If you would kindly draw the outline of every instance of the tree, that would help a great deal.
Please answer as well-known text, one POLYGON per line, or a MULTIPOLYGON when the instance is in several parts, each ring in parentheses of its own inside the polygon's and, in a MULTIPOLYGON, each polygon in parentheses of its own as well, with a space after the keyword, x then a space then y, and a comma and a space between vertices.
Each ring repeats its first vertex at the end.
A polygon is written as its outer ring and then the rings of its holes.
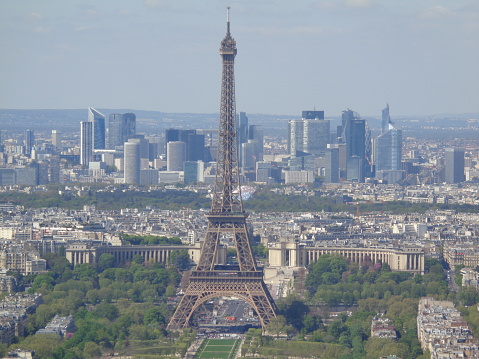
POLYGON ((115 259, 113 255, 108 253, 103 253, 100 257, 98 261, 98 268, 99 272, 102 272, 107 269, 115 267, 115 259))
POLYGON ((266 327, 266 332, 275 335, 278 339, 281 334, 286 334, 286 329, 287 325, 285 316, 279 315, 274 318, 271 319, 269 323, 266 327))
POLYGON ((135 254, 132 259, 132 262, 138 264, 143 264, 145 260, 143 256, 136 254, 135 254))
POLYGON ((181 271, 185 271, 190 269, 191 265, 191 260, 187 250, 176 250, 171 252, 168 260, 170 265, 171 264, 176 268, 181 271))
POLYGON ((83 356, 88 359, 92 358, 99 357, 102 355, 101 349, 99 345, 95 343, 90 341, 85 343, 83 351, 83 356))

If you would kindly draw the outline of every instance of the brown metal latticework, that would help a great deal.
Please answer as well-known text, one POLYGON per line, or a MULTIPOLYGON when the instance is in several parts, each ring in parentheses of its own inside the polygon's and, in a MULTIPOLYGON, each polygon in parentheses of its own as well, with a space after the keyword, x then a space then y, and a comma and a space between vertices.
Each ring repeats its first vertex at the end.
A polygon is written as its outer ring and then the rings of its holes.
POLYGON ((201 304, 215 297, 224 296, 233 296, 241 299, 250 305, 257 313, 263 328, 276 316, 276 306, 263 280, 263 273, 257 267, 251 248, 246 223, 247 214, 243 210, 241 196, 237 156, 235 92, 234 75, 234 60, 237 52, 235 40, 231 37, 230 30, 229 14, 228 13, 226 37, 221 42, 220 54, 223 60, 219 133, 216 177, 211 212, 207 215, 208 226, 198 265, 195 271, 190 276, 188 287, 168 325, 168 329, 177 330, 188 327, 192 315, 201 304), (215 261, 221 234, 231 234, 235 240, 238 262, 238 268, 231 268, 227 270, 215 267, 215 261))

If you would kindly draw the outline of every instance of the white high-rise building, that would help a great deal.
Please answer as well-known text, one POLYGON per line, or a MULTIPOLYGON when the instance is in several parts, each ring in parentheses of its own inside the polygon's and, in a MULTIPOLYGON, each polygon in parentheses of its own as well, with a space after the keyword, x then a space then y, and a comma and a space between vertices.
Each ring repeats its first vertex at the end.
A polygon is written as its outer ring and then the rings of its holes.
POLYGON ((300 120, 290 120, 288 124, 289 128, 289 152, 291 156, 296 156, 298 152, 303 152, 315 155, 320 154, 324 152, 329 142, 330 132, 330 121, 318 118, 303 118, 300 120))
POLYGON ((92 159, 93 149, 93 122, 85 121, 81 121, 81 132, 80 137, 81 135, 80 154, 80 164, 86 166, 87 166, 92 159))
POLYGON ((171 141, 167 143, 167 171, 184 171, 184 163, 186 160, 186 143, 182 141, 171 141))
POLYGON ((133 184, 140 184, 140 143, 136 141, 132 142, 124 142, 124 183, 133 184))

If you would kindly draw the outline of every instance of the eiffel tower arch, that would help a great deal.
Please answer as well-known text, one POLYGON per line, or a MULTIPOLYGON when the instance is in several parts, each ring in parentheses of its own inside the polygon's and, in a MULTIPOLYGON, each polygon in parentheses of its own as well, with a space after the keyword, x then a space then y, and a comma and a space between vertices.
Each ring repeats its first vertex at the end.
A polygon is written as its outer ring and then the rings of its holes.
POLYGON ((168 325, 169 330, 178 330, 188 327, 193 314, 201 304, 214 298, 223 296, 236 297, 250 305, 257 314, 263 329, 276 316, 277 308, 263 280, 263 272, 258 268, 252 252, 246 221, 248 216, 243 209, 237 154, 235 90, 234 79, 234 59, 237 53, 236 44, 230 32, 229 9, 228 7, 227 26, 227 33, 221 43, 220 52, 223 62, 222 73, 220 116, 218 146, 217 169, 211 211, 207 214, 208 226, 199 261, 195 270, 191 273, 188 286, 177 308, 168 325), (229 235, 233 237, 237 253, 238 266, 221 266, 215 265, 215 261, 220 239, 224 235, 229 235))

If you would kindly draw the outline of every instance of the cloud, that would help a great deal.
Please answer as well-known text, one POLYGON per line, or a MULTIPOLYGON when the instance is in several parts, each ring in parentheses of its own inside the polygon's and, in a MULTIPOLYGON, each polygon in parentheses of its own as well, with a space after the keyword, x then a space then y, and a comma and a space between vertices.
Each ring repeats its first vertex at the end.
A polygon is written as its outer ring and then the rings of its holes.
POLYGON ((49 33, 51 32, 51 28, 39 27, 36 28, 35 27, 33 31, 39 33, 49 33))
POLYGON ((74 31, 78 31, 78 32, 91 30, 99 27, 97 26, 89 25, 91 26, 84 25, 86 26, 81 26, 74 28, 74 31))
POLYGON ((370 0, 347 0, 345 3, 346 7, 359 8, 371 7, 373 4, 374 3, 370 0))
POLYGON ((294 35, 301 34, 323 34, 327 32, 331 32, 331 30, 321 26, 314 25, 312 26, 299 26, 287 28, 277 27, 258 27, 242 28, 241 31, 252 32, 257 33, 265 35, 277 35, 282 34, 280 35, 290 34, 294 35))
POLYGON ((145 6, 152 8, 156 8, 165 7, 167 6, 167 2, 164 0, 144 0, 143 2, 145 6))
POLYGON ((434 7, 430 7, 423 11, 420 15, 421 18, 435 18, 445 16, 455 16, 454 12, 442 6, 432 6, 434 7))
POLYGON ((41 20, 45 17, 43 15, 39 13, 32 12, 26 15, 27 19, 32 20, 41 20))

